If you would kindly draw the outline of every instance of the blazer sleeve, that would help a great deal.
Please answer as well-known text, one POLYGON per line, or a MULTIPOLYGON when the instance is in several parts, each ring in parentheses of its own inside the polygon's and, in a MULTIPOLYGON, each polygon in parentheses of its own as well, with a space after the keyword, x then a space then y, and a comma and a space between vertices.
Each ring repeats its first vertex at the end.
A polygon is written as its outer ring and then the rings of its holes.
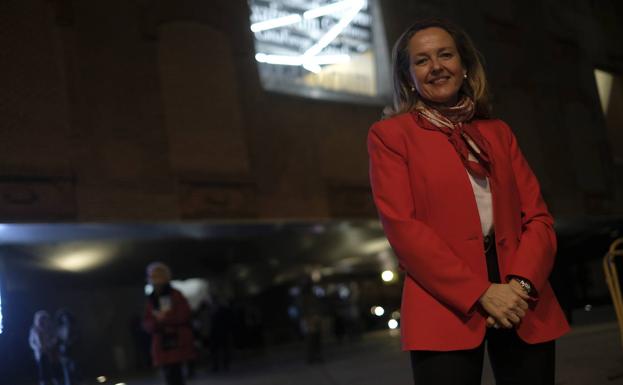
POLYGON ((557 246, 556 234, 553 227, 554 221, 541 194, 540 186, 536 177, 528 164, 519 147, 511 128, 504 124, 508 133, 509 147, 512 167, 519 194, 521 209, 521 234, 518 247, 513 257, 510 259, 511 263, 506 276, 507 280, 514 276, 522 277, 530 281, 538 294, 546 283, 553 267, 557 246))
MULTIPOLYGON (((416 208, 414 204, 408 170, 406 144, 396 130, 383 130, 380 123, 376 123, 370 130, 368 136, 369 168, 371 185, 374 199, 386 235, 401 265, 415 281, 438 300, 463 315, 470 315, 475 309, 478 301, 490 285, 487 279, 478 275, 458 256, 450 248, 445 241, 440 238, 434 230, 420 220, 415 219, 416 208)), ((389 129, 394 127, 384 126, 389 129)))

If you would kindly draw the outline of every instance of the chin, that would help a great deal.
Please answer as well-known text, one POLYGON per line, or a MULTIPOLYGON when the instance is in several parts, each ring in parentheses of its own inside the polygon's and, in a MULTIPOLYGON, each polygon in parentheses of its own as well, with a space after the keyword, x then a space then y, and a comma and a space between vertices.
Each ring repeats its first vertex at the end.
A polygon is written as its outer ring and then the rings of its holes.
POLYGON ((457 93, 447 92, 439 92, 439 90, 434 90, 438 92, 432 92, 428 93, 428 95, 423 96, 424 99, 434 103, 441 104, 445 104, 452 101, 457 99, 457 93))
POLYGON ((450 104, 455 105, 458 100, 459 99, 455 99, 454 96, 452 97, 447 97, 441 98, 443 97, 438 97, 427 99, 430 101, 437 104, 441 104, 446 105, 450 104))

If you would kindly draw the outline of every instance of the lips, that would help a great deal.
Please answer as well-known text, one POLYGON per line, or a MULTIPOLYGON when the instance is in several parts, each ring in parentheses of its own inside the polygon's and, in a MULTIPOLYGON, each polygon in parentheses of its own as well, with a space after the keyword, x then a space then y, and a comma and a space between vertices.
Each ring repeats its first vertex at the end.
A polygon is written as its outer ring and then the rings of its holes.
POLYGON ((449 80, 450 78, 450 76, 440 76, 442 77, 437 77, 430 80, 429 81, 428 83, 433 84, 442 84, 449 80))

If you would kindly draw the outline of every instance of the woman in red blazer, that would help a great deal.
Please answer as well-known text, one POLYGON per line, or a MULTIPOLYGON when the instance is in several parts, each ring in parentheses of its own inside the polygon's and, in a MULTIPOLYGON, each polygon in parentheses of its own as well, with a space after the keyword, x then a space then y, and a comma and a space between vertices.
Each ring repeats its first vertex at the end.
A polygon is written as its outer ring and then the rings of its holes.
POLYGON ((185 363, 196 358, 193 333, 191 327, 191 308, 182 293, 170 286, 171 272, 167 265, 159 262, 154 262, 147 267, 147 278, 154 291, 149 295, 143 321, 145 330, 152 335, 152 357, 154 366, 161 367, 167 385, 184 385, 185 381, 182 368, 185 363))
POLYGON ((465 33, 447 21, 434 19, 417 22, 398 39, 393 51, 394 105, 387 118, 371 126, 368 138, 371 183, 375 202, 387 237, 406 275, 403 290, 401 325, 403 350, 410 350, 415 384, 480 384, 485 343, 488 349, 497 384, 554 384, 554 340, 568 331, 569 327, 548 281, 557 249, 552 217, 541 195, 539 183, 522 154, 512 131, 503 121, 490 119, 485 75, 478 53, 465 33))

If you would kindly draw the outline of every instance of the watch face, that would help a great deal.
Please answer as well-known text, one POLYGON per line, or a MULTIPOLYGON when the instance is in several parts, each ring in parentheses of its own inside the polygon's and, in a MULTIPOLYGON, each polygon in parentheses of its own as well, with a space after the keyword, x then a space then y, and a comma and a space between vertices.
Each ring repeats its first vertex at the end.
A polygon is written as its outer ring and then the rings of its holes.
POLYGON ((527 282, 526 281, 521 279, 517 279, 517 280, 524 290, 528 293, 532 292, 531 291, 531 285, 527 282))
POLYGON ((262 85, 265 89, 323 99, 368 100, 378 99, 385 94, 389 94, 388 59, 380 14, 375 0, 249 0, 250 13, 250 26, 255 42, 255 56, 262 85))

